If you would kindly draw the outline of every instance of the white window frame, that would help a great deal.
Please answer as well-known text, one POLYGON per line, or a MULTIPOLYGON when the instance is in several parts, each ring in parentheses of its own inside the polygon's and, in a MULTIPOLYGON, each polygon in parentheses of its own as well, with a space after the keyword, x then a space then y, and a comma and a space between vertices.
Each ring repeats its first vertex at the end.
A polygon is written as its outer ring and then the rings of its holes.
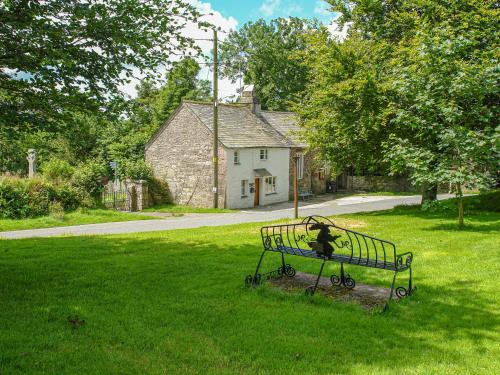
POLYGON ((240 155, 238 150, 235 150, 233 156, 233 162, 235 165, 240 164, 240 155))
POLYGON ((297 162, 297 178, 298 180, 302 180, 304 175, 304 154, 302 153, 298 153, 296 154, 297 162))
POLYGON ((265 177, 265 193, 268 194, 275 194, 277 193, 276 184, 276 176, 265 177))
POLYGON ((260 149, 260 160, 263 161, 268 160, 268 149, 260 149))
POLYGON ((247 192, 248 180, 241 180, 241 196, 242 198, 247 197, 247 192))

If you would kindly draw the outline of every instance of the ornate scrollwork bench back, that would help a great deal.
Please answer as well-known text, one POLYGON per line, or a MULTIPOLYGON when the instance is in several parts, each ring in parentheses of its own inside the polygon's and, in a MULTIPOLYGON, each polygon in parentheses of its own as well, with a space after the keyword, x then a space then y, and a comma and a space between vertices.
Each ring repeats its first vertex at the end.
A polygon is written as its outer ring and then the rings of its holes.
POLYGON ((389 301, 392 297, 396 274, 406 270, 410 270, 410 279, 408 289, 400 287, 396 289, 397 295, 401 297, 411 294, 413 290, 411 283, 411 265, 414 256, 410 251, 398 255, 394 243, 345 228, 338 226, 327 218, 316 216, 310 216, 299 223, 265 226, 261 228, 261 235, 264 249, 254 277, 247 277, 247 283, 258 284, 262 276, 258 272, 264 253, 268 251, 281 253, 282 265, 279 270, 274 270, 263 276, 271 277, 291 274, 295 275, 295 271, 290 265, 285 263, 284 255, 291 255, 322 260, 323 264, 315 286, 308 289, 309 294, 314 294, 325 262, 330 260, 341 264, 340 276, 332 275, 331 280, 333 284, 354 288, 355 284, 354 280, 344 272, 344 264, 348 264, 394 271, 394 276, 389 301))

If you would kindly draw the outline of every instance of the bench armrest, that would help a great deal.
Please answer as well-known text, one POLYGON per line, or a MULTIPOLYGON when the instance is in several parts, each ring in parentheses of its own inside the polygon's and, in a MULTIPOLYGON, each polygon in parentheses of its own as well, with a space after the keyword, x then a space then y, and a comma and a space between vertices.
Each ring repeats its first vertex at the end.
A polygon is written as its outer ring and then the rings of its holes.
POLYGON ((407 253, 398 254, 395 261, 397 270, 402 268, 405 269, 410 267, 413 259, 413 255, 412 252, 405 252, 407 253))

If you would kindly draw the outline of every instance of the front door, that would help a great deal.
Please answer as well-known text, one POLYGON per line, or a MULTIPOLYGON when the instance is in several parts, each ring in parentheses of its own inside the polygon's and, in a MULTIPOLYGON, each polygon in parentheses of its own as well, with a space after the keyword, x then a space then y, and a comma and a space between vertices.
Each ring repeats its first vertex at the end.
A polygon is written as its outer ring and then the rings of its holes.
POLYGON ((254 182, 255 182, 255 186, 254 201, 254 207, 256 207, 260 205, 260 178, 256 178, 254 182))

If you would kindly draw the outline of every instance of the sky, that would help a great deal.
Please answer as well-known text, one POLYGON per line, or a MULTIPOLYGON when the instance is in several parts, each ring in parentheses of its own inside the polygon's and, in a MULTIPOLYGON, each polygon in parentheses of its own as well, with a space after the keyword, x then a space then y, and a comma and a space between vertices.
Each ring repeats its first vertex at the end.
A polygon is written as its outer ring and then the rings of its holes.
MULTIPOLYGON (((229 31, 236 30, 249 21, 255 21, 261 18, 268 20, 280 17, 286 18, 290 17, 311 18, 317 18, 326 25, 331 25, 333 21, 338 15, 329 10, 329 5, 323 0, 186 0, 198 7, 202 14, 208 14, 204 20, 218 26, 223 31, 219 33, 219 39, 223 40, 229 31)), ((232 84, 227 78, 219 81, 219 95, 222 101, 230 99, 235 97, 238 85, 232 84)), ((184 35, 197 39, 206 39, 211 38, 212 34, 201 30, 195 25, 186 25, 184 35)), ((135 97, 138 80, 134 80, 121 89, 130 97, 135 97)), ((208 41, 199 41, 198 43, 204 54, 209 55, 212 48, 212 43, 208 41)), ((212 74, 207 66, 203 66, 198 78, 212 80, 212 74)))

